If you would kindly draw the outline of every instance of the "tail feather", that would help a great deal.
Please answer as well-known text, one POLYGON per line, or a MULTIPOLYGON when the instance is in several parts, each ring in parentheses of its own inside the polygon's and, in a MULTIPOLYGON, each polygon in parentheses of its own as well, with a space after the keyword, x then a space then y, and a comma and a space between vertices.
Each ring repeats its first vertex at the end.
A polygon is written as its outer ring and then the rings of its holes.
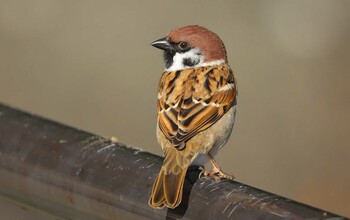
POLYGON ((181 202, 182 198, 183 188, 185 178, 188 167, 192 160, 193 156, 191 153, 186 151, 186 149, 183 151, 179 151, 173 147, 168 147, 165 151, 165 158, 160 172, 153 186, 152 193, 149 201, 149 205, 154 208, 161 208, 165 207, 174 208, 178 206, 181 202))
POLYGON ((165 175, 165 177, 163 181, 164 187, 164 193, 166 204, 164 204, 168 207, 172 208, 176 207, 181 203, 184 181, 187 169, 183 169, 179 174, 171 174, 165 175))
POLYGON ((163 184, 164 175, 164 171, 161 170, 155 182, 154 183, 151 196, 149 201, 149 205, 155 208, 163 208, 165 203, 164 189, 163 184))
POLYGON ((171 208, 175 208, 181 203, 184 180, 186 175, 187 167, 181 170, 178 174, 169 173, 165 173, 164 169, 161 170, 154 184, 149 202, 149 205, 155 208, 162 208, 165 206, 171 208))

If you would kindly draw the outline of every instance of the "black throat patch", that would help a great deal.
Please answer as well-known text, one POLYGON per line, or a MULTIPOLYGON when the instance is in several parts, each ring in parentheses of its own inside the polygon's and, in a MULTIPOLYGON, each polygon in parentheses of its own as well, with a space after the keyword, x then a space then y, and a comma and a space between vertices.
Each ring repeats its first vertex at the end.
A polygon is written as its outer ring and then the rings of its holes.
POLYGON ((166 68, 170 68, 172 66, 173 62, 173 58, 176 52, 177 51, 164 51, 163 57, 165 64, 166 68))

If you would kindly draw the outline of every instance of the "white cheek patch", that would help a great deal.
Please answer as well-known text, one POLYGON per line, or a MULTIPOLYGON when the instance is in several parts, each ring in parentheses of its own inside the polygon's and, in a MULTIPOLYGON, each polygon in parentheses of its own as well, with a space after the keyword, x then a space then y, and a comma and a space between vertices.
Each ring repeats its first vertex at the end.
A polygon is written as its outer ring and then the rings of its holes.
MULTIPOLYGON (((220 65, 226 62, 222 59, 209 62, 204 62, 205 58, 205 57, 198 48, 194 48, 184 53, 178 53, 177 51, 173 58, 173 62, 171 66, 170 67, 165 69, 165 71, 170 71, 168 72, 174 71, 181 70, 189 68, 203 67, 208 66, 213 66, 220 65), (198 63, 194 66, 188 66, 184 65, 184 60, 186 59, 190 59, 196 63, 198 63)), ((226 88, 224 89, 228 89, 230 88, 226 88)))
POLYGON ((204 56, 198 48, 194 48, 184 53, 178 53, 177 51, 173 58, 173 62, 171 66, 165 70, 168 71, 175 71, 185 69, 190 67, 184 65, 184 60, 186 59, 190 59, 194 61, 194 62, 198 64, 195 66, 198 66, 202 64, 204 62, 205 58, 204 56))

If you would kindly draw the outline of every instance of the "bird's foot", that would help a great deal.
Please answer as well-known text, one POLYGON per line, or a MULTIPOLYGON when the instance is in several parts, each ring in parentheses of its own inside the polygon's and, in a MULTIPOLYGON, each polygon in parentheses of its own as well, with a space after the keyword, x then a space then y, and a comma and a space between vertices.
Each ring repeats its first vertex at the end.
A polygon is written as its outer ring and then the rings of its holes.
POLYGON ((206 176, 210 176, 214 178, 215 180, 219 180, 224 179, 234 180, 235 178, 232 174, 228 174, 222 171, 222 170, 219 165, 211 154, 212 153, 208 153, 207 155, 210 161, 213 166, 213 169, 209 172, 204 172, 203 175, 206 176))
POLYGON ((212 177, 216 180, 226 179, 230 180, 234 180, 235 178, 232 174, 228 174, 222 171, 222 170, 215 167, 210 171, 208 171, 210 172, 204 171, 203 170, 202 175, 206 177, 208 176, 212 177))

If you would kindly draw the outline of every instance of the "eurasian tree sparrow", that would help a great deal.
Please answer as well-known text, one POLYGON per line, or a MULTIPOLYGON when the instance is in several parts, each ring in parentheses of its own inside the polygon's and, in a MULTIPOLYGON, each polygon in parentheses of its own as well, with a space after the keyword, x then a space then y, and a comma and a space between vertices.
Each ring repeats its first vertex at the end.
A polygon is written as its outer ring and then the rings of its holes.
POLYGON ((190 25, 171 30, 167 37, 154 41, 151 46, 164 50, 164 59, 166 68, 161 77, 158 90, 157 105, 158 112, 157 123, 157 139, 164 152, 165 158, 159 174, 155 181, 149 203, 151 207, 156 208, 170 207, 175 208, 181 203, 184 180, 189 165, 202 165, 209 161, 213 164, 213 169, 203 174, 219 178, 233 179, 233 176, 224 173, 213 158, 221 147, 227 142, 233 128, 236 110, 237 96, 237 87, 236 80, 228 63, 226 51, 223 42, 216 34, 203 27, 195 25, 190 25))

